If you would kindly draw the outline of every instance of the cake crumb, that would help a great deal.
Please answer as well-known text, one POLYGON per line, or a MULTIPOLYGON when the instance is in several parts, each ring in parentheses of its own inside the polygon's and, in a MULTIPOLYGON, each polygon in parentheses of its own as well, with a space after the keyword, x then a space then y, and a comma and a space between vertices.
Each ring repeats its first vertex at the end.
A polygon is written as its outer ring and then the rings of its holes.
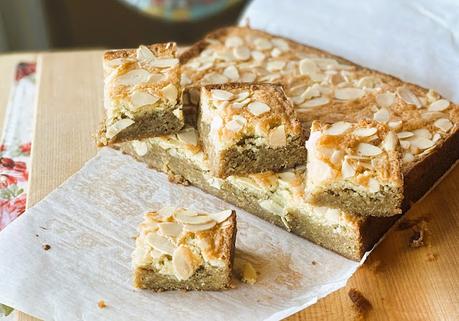
POLYGON ((413 248, 418 248, 426 245, 426 235, 428 231, 425 221, 420 221, 420 222, 413 226, 412 227, 413 235, 410 237, 409 246, 413 248))
POLYGON ((190 185, 189 181, 184 178, 183 176, 176 174, 172 174, 171 172, 168 176, 168 180, 172 183, 178 184, 182 184, 182 185, 186 186, 190 185))
POLYGON ((235 269, 241 281, 248 284, 252 285, 256 283, 257 281, 257 272, 251 263, 242 259, 238 258, 236 258, 235 263, 235 269))
POLYGON ((42 246, 43 250, 47 251, 52 248, 51 247, 49 244, 43 244, 42 246))
POLYGON ((359 314, 364 315, 373 308, 369 300, 365 298, 365 296, 358 290, 354 288, 352 288, 348 291, 348 295, 353 304, 353 306, 359 314))
POLYGON ((104 300, 99 300, 98 303, 98 307, 101 309, 103 309, 107 307, 107 306, 104 300))
POLYGON ((312 261, 311 264, 313 265, 317 265, 317 262, 316 261, 312 261))

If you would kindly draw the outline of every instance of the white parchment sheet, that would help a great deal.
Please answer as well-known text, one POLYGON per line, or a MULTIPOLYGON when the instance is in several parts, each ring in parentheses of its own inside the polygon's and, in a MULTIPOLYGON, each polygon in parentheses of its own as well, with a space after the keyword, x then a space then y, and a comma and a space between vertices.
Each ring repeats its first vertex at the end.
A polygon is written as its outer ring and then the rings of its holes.
POLYGON ((168 292, 158 293, 142 290, 134 290, 131 284, 130 256, 134 247, 133 237, 145 211, 168 205, 184 206, 211 212, 234 207, 193 187, 168 183, 166 175, 152 170, 117 151, 105 148, 70 179, 0 233, 0 302, 46 320, 203 320, 248 320, 279 319, 314 303, 317 299, 343 286, 359 264, 284 231, 239 209, 237 242, 238 254, 252 263, 260 273, 258 282, 253 286, 235 281, 236 289, 220 292, 168 292), (97 303, 102 299, 108 304, 107 308, 99 310, 97 303), (45 243, 52 247, 47 251, 41 247, 45 243))

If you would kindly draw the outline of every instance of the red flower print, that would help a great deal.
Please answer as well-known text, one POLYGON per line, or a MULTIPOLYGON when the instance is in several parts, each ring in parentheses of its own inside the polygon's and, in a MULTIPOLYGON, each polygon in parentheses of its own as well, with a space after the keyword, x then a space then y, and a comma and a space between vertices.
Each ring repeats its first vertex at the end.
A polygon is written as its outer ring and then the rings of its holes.
POLYGON ((25 143, 27 144, 23 144, 19 146, 19 148, 20 152, 24 155, 30 155, 31 147, 31 143, 25 143))
POLYGON ((5 157, 1 157, 0 160, 0 166, 8 169, 13 168, 15 163, 13 159, 5 157))
POLYGON ((36 69, 36 64, 34 63, 20 63, 17 68, 16 71, 16 81, 18 81, 23 78, 33 73, 35 73, 36 69))
POLYGON ((7 225, 19 216, 25 212, 26 200, 26 195, 25 193, 12 200, 0 200, 0 232, 7 225))
POLYGON ((6 188, 11 185, 16 185, 17 183, 17 178, 11 175, 3 174, 1 174, 0 177, 0 188, 6 188))

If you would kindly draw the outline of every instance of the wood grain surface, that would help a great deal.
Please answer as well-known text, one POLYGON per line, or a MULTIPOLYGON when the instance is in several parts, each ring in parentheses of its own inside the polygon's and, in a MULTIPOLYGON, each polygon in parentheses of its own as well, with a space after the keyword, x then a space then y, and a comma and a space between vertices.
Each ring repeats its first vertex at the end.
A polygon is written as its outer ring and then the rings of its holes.
MULTIPOLYGON (((412 208, 404 219, 424 218, 427 229, 425 247, 411 248, 408 243, 413 234, 411 229, 401 230, 395 226, 351 279, 346 287, 320 300, 314 305, 290 317, 289 320, 395 320, 459 320, 459 167, 455 167, 430 194, 412 208), (348 297, 348 291, 352 288, 359 290, 371 303, 372 309, 365 313, 360 312, 348 297)), ((33 161, 28 205, 32 206, 74 173, 97 152, 92 137, 102 116, 102 84, 101 51, 42 54, 39 59, 40 89, 37 104, 36 125, 32 151, 33 161)), ((23 314, 18 315, 20 321, 36 320, 23 314)))

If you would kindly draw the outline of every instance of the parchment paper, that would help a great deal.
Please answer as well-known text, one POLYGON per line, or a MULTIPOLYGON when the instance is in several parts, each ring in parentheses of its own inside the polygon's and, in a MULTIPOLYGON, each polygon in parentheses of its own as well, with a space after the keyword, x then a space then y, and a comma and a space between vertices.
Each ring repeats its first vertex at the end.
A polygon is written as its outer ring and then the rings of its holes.
POLYGON ((171 184, 164 174, 154 171, 116 151, 107 148, 102 150, 76 174, 0 233, 0 286, 0 301, 17 309, 46 320, 203 320, 246 320, 279 319, 313 304, 317 299, 343 286, 359 264, 284 231, 237 208, 238 220, 237 255, 251 262, 260 273, 258 282, 254 285, 243 284, 235 280, 236 288, 222 292, 168 292, 158 293, 142 290, 134 290, 131 285, 130 256, 134 248, 133 237, 145 211, 168 205, 184 206, 211 212, 234 207, 193 187, 171 184), (96 304, 103 299, 109 307, 100 310, 96 304), (41 247, 48 243, 51 247, 47 252, 41 247))

